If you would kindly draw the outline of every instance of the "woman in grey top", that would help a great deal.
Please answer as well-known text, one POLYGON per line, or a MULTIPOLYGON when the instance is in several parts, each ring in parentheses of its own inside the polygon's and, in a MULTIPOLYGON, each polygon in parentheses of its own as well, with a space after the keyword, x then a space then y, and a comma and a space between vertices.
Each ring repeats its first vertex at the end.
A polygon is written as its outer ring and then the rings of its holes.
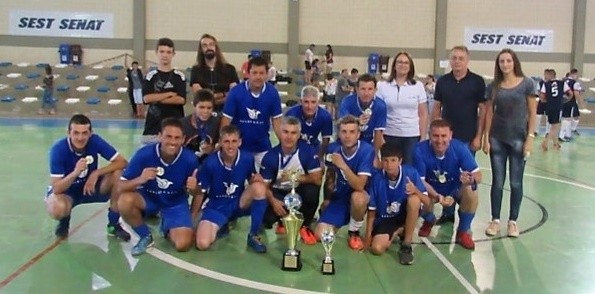
POLYGON ((533 147, 536 112, 535 88, 532 80, 523 74, 520 62, 516 54, 510 49, 503 49, 497 56, 495 63, 494 81, 487 88, 486 92, 487 104, 485 133, 483 149, 484 153, 489 154, 492 170, 492 185, 490 193, 492 219, 485 233, 490 236, 496 235, 500 229, 500 214, 506 171, 507 160, 510 167, 509 177, 510 187, 510 210, 507 231, 509 237, 518 237, 519 231, 516 222, 518 216, 523 194, 523 177, 525 162, 533 147))

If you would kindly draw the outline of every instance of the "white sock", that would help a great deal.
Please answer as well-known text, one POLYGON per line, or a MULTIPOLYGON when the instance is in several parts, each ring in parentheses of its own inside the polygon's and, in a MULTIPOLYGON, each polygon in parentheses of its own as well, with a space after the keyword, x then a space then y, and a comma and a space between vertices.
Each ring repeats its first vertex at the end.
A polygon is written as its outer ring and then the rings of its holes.
POLYGON ((579 120, 577 119, 572 119, 571 125, 571 129, 572 131, 576 131, 577 127, 579 123, 579 120))
POLYGON ((539 130, 542 118, 543 115, 541 115, 537 114, 536 117, 535 126, 534 131, 535 129, 535 132, 539 133, 539 130))
POLYGON ((562 139, 568 135, 570 135, 570 126, 571 122, 568 119, 564 118, 561 122, 561 127, 560 129, 559 138, 562 139))
POLYGON ((352 218, 350 218, 349 226, 348 230, 351 231, 355 232, 356 230, 358 233, 363 224, 363 221, 357 221, 352 218))

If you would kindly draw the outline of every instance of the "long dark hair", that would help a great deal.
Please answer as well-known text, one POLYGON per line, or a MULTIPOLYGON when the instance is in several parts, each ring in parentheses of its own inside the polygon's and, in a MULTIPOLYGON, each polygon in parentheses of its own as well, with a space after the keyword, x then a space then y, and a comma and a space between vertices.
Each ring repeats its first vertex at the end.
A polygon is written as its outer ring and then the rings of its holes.
POLYGON ((408 73, 407 74, 407 81, 412 85, 416 84, 416 80, 414 78, 415 72, 415 68, 413 60, 409 53, 405 52, 406 51, 401 51, 396 54, 392 63, 391 67, 391 71, 388 80, 389 82, 395 80, 396 78, 396 70, 397 58, 402 55, 406 56, 408 60, 410 68, 408 73))
POLYGON ((209 34, 205 33, 200 37, 197 51, 196 64, 200 67, 206 67, 205 58, 204 54, 202 51, 201 45, 201 41, 206 38, 213 40, 215 44, 215 49, 216 63, 218 67, 220 67, 225 64, 228 64, 223 56, 217 40, 215 37, 209 34))
POLYGON ((492 85, 492 100, 495 98, 497 93, 501 86, 501 84, 504 78, 504 75, 502 71, 499 66, 499 59, 501 55, 506 53, 510 54, 513 60, 514 66, 513 70, 515 76, 520 77, 525 77, 522 70, 520 61, 517 55, 513 50, 509 48, 505 48, 500 51, 496 57, 495 61, 494 74, 494 79, 492 85))

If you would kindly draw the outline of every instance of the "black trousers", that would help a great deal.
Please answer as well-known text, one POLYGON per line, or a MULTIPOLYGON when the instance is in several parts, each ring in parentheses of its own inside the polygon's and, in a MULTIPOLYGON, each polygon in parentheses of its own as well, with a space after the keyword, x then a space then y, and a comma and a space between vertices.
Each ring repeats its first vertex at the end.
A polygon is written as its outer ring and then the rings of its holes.
MULTIPOLYGON (((302 206, 297 210, 302 213, 304 217, 304 221, 303 226, 308 226, 311 224, 316 211, 318 208, 320 200, 320 186, 312 184, 302 184, 296 188, 296 192, 301 196, 302 200, 302 206)), ((280 219, 273 211, 270 205, 268 205, 265 214, 263 223, 265 227, 270 228, 276 222, 280 219)), ((282 201, 285 196, 290 192, 273 188, 272 190, 274 197, 282 201)))

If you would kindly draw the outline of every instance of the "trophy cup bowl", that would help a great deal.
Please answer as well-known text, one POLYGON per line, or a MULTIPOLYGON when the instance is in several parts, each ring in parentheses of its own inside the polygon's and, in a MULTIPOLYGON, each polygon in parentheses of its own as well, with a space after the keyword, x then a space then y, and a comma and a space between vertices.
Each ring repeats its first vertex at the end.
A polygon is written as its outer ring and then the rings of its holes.
POLYGON ((295 185, 297 177, 293 174, 290 176, 292 191, 286 195, 283 200, 284 203, 289 212, 286 217, 280 218, 286 230, 287 242, 288 248, 284 254, 282 264, 282 270, 289 271, 297 271, 301 270, 302 266, 300 255, 300 251, 296 249, 296 244, 298 239, 299 231, 304 221, 302 213, 298 211, 302 203, 301 196, 295 192, 295 185))
POLYGON ((323 246, 325 252, 325 256, 322 262, 321 269, 322 274, 327 275, 334 275, 335 273, 334 261, 331 256, 332 247, 335 241, 335 236, 332 230, 324 230, 321 236, 321 242, 323 246))

